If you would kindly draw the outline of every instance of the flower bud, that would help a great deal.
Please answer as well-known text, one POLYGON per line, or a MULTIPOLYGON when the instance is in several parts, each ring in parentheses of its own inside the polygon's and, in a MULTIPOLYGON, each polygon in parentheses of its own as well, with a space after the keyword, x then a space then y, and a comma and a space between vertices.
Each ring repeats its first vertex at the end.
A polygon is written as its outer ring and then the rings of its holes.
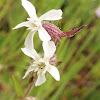
POLYGON ((55 45, 57 45, 60 41, 62 37, 72 37, 73 36, 79 31, 85 27, 85 25, 81 26, 80 27, 70 31, 65 32, 60 30, 58 27, 51 23, 45 22, 43 20, 42 25, 43 27, 48 33, 51 37, 51 40, 55 42, 55 45))
POLYGON ((46 22, 42 22, 42 25, 44 28, 48 33, 51 37, 52 38, 60 38, 61 36, 62 31, 57 27, 53 24, 51 23, 46 22))
POLYGON ((55 54, 50 58, 49 62, 51 65, 55 65, 56 63, 56 54, 55 54))

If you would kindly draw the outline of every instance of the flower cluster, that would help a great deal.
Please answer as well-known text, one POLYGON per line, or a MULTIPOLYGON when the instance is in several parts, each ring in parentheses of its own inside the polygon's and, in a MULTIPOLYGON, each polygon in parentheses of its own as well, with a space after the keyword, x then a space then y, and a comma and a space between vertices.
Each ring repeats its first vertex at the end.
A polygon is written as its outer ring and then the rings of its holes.
POLYGON ((34 60, 33 62, 28 69, 25 74, 23 78, 23 79, 32 71, 37 73, 37 79, 35 83, 35 86, 38 86, 44 83, 46 80, 45 76, 46 72, 48 72, 53 76, 56 81, 59 81, 60 79, 60 77, 58 69, 55 67, 56 57, 55 53, 57 44, 59 43, 62 37, 70 37, 74 35, 77 32, 85 26, 82 26, 74 30, 73 30, 66 32, 61 31, 60 29, 53 24, 42 20, 49 20, 51 21, 56 20, 60 20, 62 15, 62 10, 58 9, 59 10, 52 9, 54 10, 51 10, 39 17, 37 17, 35 8, 30 2, 26 0, 22 0, 22 5, 27 12, 29 16, 29 18, 27 18, 28 21, 23 22, 19 24, 12 29, 15 29, 20 28, 24 26, 27 27, 28 31, 29 29, 30 31, 25 40, 25 44, 24 42, 25 47, 21 49, 24 54, 30 57, 34 60), (38 32, 39 36, 42 42, 42 46, 44 51, 44 53, 42 57, 38 54, 34 48, 33 37, 36 32, 38 32))

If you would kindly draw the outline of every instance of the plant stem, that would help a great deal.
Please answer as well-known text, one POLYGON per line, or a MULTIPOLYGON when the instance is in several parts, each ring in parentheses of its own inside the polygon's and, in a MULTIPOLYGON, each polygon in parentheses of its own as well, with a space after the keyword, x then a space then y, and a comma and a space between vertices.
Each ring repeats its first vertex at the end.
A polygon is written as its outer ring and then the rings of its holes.
POLYGON ((29 85, 27 90, 23 98, 24 99, 30 92, 34 84, 34 80, 32 80, 32 81, 29 85))

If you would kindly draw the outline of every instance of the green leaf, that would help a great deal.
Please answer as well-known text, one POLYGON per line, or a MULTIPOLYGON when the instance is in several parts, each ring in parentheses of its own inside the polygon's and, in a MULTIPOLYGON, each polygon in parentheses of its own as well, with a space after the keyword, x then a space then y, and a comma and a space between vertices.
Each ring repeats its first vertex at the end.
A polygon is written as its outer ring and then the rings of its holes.
POLYGON ((22 89, 19 83, 16 78, 15 78, 13 74, 11 74, 12 78, 15 88, 16 91, 18 96, 20 97, 24 96, 23 95, 22 89))

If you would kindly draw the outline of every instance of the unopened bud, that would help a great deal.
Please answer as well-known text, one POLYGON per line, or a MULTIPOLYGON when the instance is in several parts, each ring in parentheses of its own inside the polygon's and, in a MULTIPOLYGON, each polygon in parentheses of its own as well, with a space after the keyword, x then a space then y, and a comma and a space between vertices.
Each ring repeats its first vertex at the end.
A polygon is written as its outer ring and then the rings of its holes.
POLYGON ((51 65, 55 65, 56 63, 56 54, 55 54, 50 58, 49 62, 51 65))
POLYGON ((82 25, 84 26, 80 26, 80 27, 70 31, 64 32, 63 33, 62 37, 72 37, 73 36, 87 25, 82 25))
POLYGON ((53 24, 51 23, 46 22, 42 22, 42 25, 44 28, 52 38, 60 38, 61 36, 61 30, 53 24))
POLYGON ((43 20, 42 25, 43 27, 48 33, 51 37, 51 40, 55 42, 55 45, 57 45, 60 41, 62 37, 72 37, 73 36, 79 31, 85 27, 85 25, 82 26, 73 30, 65 32, 60 30, 58 27, 51 23, 45 22, 43 20))

